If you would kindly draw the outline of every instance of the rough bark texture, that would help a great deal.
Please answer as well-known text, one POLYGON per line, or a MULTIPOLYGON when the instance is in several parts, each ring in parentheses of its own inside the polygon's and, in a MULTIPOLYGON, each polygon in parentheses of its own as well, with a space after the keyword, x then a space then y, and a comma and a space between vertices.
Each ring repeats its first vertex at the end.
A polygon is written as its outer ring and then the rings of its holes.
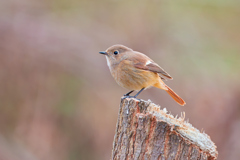
POLYGON ((217 158, 218 153, 215 145, 207 134, 203 133, 196 129, 189 123, 185 122, 183 116, 179 118, 174 118, 171 114, 167 114, 166 109, 160 110, 160 107, 156 105, 149 101, 138 100, 133 98, 127 98, 121 100, 116 131, 114 138, 112 154, 112 160, 131 160, 129 159, 137 160, 176 160, 213 160, 217 158))

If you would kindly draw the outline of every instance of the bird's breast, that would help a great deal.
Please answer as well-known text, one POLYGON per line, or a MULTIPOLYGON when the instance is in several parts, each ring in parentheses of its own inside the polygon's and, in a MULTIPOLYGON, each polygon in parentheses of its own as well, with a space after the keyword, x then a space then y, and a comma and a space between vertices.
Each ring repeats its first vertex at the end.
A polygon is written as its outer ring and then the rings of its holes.
POLYGON ((143 88, 147 88, 154 85, 155 84, 159 81, 159 77, 157 73, 152 72, 143 70, 136 68, 131 64, 127 63, 119 63, 119 64, 115 66, 111 66, 110 70, 112 75, 118 84, 123 87, 132 90, 139 90, 143 88))

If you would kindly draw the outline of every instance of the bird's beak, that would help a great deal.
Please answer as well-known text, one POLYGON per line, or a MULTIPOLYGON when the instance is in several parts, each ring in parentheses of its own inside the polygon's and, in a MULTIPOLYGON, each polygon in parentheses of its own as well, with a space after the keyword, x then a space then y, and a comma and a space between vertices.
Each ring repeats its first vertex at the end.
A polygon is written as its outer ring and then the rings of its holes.
POLYGON ((107 55, 107 52, 103 51, 98 52, 101 54, 107 55))

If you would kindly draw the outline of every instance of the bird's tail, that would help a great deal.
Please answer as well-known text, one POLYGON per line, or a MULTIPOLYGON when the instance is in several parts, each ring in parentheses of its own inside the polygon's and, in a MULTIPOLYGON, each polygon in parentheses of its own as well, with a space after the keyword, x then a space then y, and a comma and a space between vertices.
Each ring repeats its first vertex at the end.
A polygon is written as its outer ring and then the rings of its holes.
POLYGON ((179 96, 169 87, 165 84, 165 86, 168 90, 165 91, 179 104, 183 106, 186 104, 184 100, 179 96))

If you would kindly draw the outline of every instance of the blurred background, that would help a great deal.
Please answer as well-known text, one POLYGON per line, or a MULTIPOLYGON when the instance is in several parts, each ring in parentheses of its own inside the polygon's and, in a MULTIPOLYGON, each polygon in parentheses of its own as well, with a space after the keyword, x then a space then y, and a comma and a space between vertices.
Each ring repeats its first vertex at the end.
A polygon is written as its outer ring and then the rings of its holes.
POLYGON ((240 1, 229 0, 173 1, 121 1, 115 0, 109 1, 67 0, 34 1, 28 0, 0 0, 0 160, 105 160, 110 158, 120 100, 121 96, 129 91, 118 86, 111 76, 104 56, 100 55, 98 51, 103 51, 113 44, 123 44, 135 50, 145 53, 167 71, 175 80, 165 82, 187 102, 187 106, 181 107, 164 91, 154 88, 149 89, 140 94, 139 98, 146 100, 150 99, 155 103, 167 108, 174 115, 179 115, 184 111, 188 120, 199 130, 203 129, 216 144, 219 155, 219 160, 234 160, 240 158, 240 79, 240 1))

